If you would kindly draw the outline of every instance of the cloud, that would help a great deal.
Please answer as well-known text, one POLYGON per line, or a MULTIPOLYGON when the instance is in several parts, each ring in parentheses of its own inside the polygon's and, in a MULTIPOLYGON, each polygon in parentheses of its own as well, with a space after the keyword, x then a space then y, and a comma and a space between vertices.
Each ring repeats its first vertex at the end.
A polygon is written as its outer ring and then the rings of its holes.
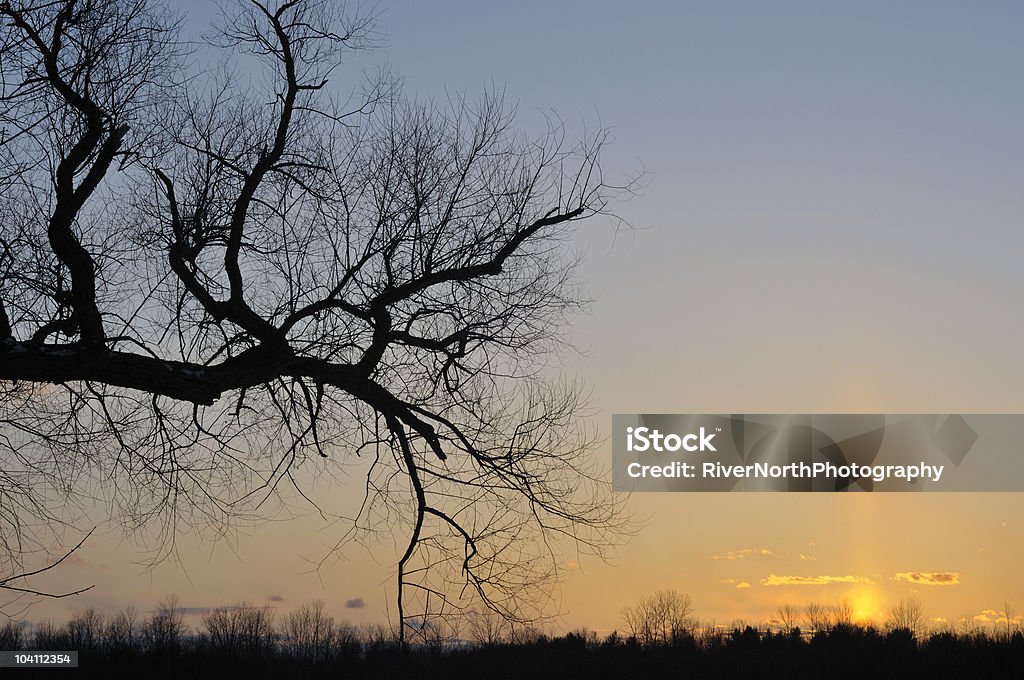
POLYGON ((344 604, 344 607, 348 609, 363 609, 367 607, 365 600, 361 598, 348 599, 344 604))
POLYGON ((1024 621, 1024 616, 1018 615, 1008 619, 1005 612, 990 609, 986 609, 973 617, 974 621, 982 623, 1005 624, 1012 624, 1021 625, 1024 621))
POLYGON ((771 556, 775 553, 769 549, 761 548, 747 548, 738 550, 715 554, 710 556, 710 559, 719 560, 737 560, 744 559, 751 556, 771 556))
POLYGON ((918 584, 931 585, 957 585, 960 583, 959 578, 960 574, 956 572, 903 572, 895 574, 894 579, 918 584))
POLYGON ((721 580, 720 583, 727 585, 732 585, 736 583, 736 579, 732 578, 728 578, 721 580))
POLYGON ((272 602, 280 603, 281 602, 285 602, 286 598, 280 595, 276 594, 272 594, 267 597, 267 601, 272 602))
POLYGON ((855 583, 872 584, 875 583, 866 577, 849 575, 833 576, 828 575, 816 576, 792 576, 786 575, 780 576, 772 574, 759 582, 765 586, 811 585, 825 585, 837 583, 855 583))
POLYGON ((735 587, 738 589, 746 589, 751 587, 751 584, 747 582, 739 582, 741 583, 737 583, 735 587))
POLYGON ((579 563, 575 560, 569 560, 564 562, 562 566, 568 570, 575 570, 579 568, 579 563))
POLYGON ((801 553, 800 555, 799 553, 799 559, 803 561, 816 561, 817 557, 814 556, 801 553))

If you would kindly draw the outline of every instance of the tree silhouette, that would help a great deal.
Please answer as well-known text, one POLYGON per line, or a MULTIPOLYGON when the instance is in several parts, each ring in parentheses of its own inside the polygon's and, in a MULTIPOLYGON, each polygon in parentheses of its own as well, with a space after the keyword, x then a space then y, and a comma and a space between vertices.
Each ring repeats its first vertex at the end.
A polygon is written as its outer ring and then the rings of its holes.
POLYGON ((313 662, 322 662, 328 659, 337 634, 333 618, 325 612, 325 604, 321 599, 312 603, 306 603, 288 614, 284 622, 284 641, 293 654, 299 658, 313 662))
POLYGON ((774 621, 777 626, 780 633, 787 634, 798 628, 800 615, 799 610, 794 606, 790 604, 786 604, 781 606, 777 609, 774 621))
POLYGON ((889 628, 893 630, 900 630, 908 632, 915 638, 921 638, 926 631, 924 606, 919 598, 913 597, 899 600, 890 610, 888 624, 889 628))
POLYGON ((72 501, 83 496, 107 501, 127 528, 154 535, 167 551, 180 531, 256 514, 275 499, 307 494, 301 479, 340 472, 357 457, 371 460, 357 526, 401 522, 407 541, 397 562, 398 616, 404 625, 413 600, 424 617, 465 605, 450 586, 468 585, 484 605, 514 620, 528 619, 520 589, 556 575, 559 539, 599 550, 621 518, 585 455, 593 435, 579 424, 583 404, 577 384, 549 379, 543 357, 563 343, 567 316, 582 304, 566 242, 578 222, 605 212, 611 191, 597 165, 604 132, 572 144, 557 120, 537 139, 515 132, 513 111, 494 93, 475 104, 458 97, 439 105, 410 100, 385 76, 340 93, 333 81, 350 51, 371 44, 373 18, 324 0, 239 1, 199 57, 180 36, 180 20, 150 0, 24 0, 0 3, 3 88, 0 103, 0 361, 3 470, 0 474, 0 519, 8 573, 16 574, 26 556, 61 537, 58 527, 75 520, 72 501), (235 65, 200 69, 194 64, 216 50, 235 65))
POLYGON ((670 589, 657 592, 653 595, 641 598, 636 604, 624 607, 623 614, 627 629, 632 637, 643 645, 660 644, 670 644, 689 631, 693 624, 692 615, 694 610, 692 600, 689 595, 670 589))
POLYGON ((828 607, 817 602, 811 601, 804 607, 804 619, 807 630, 811 633, 815 634, 826 631, 832 626, 832 617, 828 607))

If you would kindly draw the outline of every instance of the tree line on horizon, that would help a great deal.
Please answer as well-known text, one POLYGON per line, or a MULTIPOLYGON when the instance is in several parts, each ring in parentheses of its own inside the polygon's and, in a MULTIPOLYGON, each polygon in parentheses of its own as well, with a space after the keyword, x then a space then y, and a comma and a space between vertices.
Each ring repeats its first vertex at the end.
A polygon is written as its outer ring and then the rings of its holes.
POLYGON ((692 677, 718 677, 745 663, 767 664, 764 677, 798 677, 809 668, 845 676, 831 665, 861 669, 870 678, 864 659, 904 677, 927 671, 928 677, 956 677, 985 668, 995 671, 1020 668, 1024 657, 1024 631, 1007 616, 1008 624, 927 630, 922 603, 917 598, 898 602, 883 626, 854 623, 849 601, 839 600, 832 608, 811 601, 802 610, 790 605, 781 606, 771 621, 755 626, 738 621, 726 626, 696 620, 690 596, 664 589, 623 609, 624 629, 603 637, 586 628, 562 635, 549 635, 534 627, 516 626, 490 611, 472 612, 457 620, 424 621, 407 632, 404 645, 397 632, 385 625, 358 627, 333 619, 322 600, 306 603, 283 615, 270 606, 236 605, 211 609, 202 615, 198 628, 189 626, 175 596, 170 596, 148 615, 129 608, 108 616, 93 608, 75 612, 63 626, 47 620, 36 625, 10 619, 0 626, 0 650, 78 650, 81 667, 107 676, 167 669, 172 675, 246 667, 258 677, 275 677, 286 669, 293 677, 319 677, 343 667, 351 677, 376 677, 408 672, 412 667, 428 677, 466 671, 481 663, 496 672, 532 666, 543 677, 572 660, 575 670, 591 668, 598 678, 633 666, 658 673, 682 664, 693 670, 692 677))
MULTIPOLYGON (((946 622, 939 626, 929 626, 923 602, 917 597, 902 598, 893 605, 882 622, 867 620, 858 621, 854 607, 849 598, 839 598, 833 606, 811 600, 801 608, 791 604, 780 605, 771 619, 753 626, 742 620, 735 620, 726 626, 698 623, 693 616, 694 609, 692 598, 687 594, 668 589, 641 598, 634 604, 625 607, 622 611, 626 634, 645 645, 669 643, 676 637, 693 634, 694 630, 705 628, 730 631, 751 628, 755 630, 812 637, 820 633, 828 633, 838 628, 878 629, 885 632, 906 631, 916 640, 926 639, 932 634, 976 635, 986 633, 976 620, 965 616, 954 623, 946 622)), ((1007 602, 991 628, 991 637, 998 639, 1007 639, 1022 632, 1022 624, 1007 602)))

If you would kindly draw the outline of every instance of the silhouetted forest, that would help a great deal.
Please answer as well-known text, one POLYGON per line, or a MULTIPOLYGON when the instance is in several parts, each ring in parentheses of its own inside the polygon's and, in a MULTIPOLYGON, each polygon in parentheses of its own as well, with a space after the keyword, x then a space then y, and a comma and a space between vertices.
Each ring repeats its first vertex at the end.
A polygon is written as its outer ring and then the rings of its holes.
MULTIPOLYGON (((209 610, 196 630, 185 625, 180 610, 167 605, 143 617, 130 610, 108 618, 93 610, 78 613, 64 625, 7 622, 0 627, 0 650, 79 650, 80 665, 75 676, 114 678, 178 678, 221 677, 276 678, 530 678, 711 678, 734 677, 787 678, 908 678, 1020 677, 1024 662, 1024 635, 1019 631, 935 632, 916 636, 909 628, 879 628, 836 622, 812 634, 795 627, 787 631, 771 627, 725 628, 694 624, 674 632, 670 639, 641 639, 616 633, 603 638, 586 630, 555 637, 524 630, 497 637, 489 619, 462 628, 462 638, 451 637, 452 630, 425 624, 417 641, 402 647, 389 629, 336 625, 320 603, 308 604, 276 621, 273 609, 242 606, 209 610)), ((32 671, 17 671, 19 678, 32 671)))

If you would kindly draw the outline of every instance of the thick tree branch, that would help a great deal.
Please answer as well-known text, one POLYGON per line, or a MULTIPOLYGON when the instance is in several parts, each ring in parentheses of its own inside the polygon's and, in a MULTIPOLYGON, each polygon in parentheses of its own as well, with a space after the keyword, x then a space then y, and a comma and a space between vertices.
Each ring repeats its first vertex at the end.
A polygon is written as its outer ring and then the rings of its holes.
POLYGON ((6 340, 6 339, 11 337, 12 331, 9 317, 6 310, 6 306, 1 298, 0 300, 0 341, 6 340))
POLYGON ((96 302, 96 269, 94 260, 75 235, 73 225, 80 211, 107 173, 113 159, 119 151, 128 128, 124 125, 114 127, 113 118, 86 94, 75 89, 62 74, 59 62, 66 26, 72 21, 75 5, 69 1, 57 15, 53 24, 51 41, 48 46, 39 31, 28 22, 23 14, 5 3, 0 7, 0 13, 9 17, 14 25, 24 33, 36 47, 45 70, 46 81, 66 103, 79 112, 85 118, 85 131, 59 163, 54 178, 56 203, 48 225, 48 237, 53 252, 68 269, 72 278, 71 297, 73 316, 83 342, 97 346, 104 341, 103 322, 96 302), (86 166, 91 157, 92 162, 80 184, 76 188, 74 179, 86 166))
POLYGON ((300 88, 298 83, 290 36, 282 24, 282 15, 296 3, 289 2, 283 4, 276 13, 270 14, 261 3, 253 3, 267 14, 279 43, 280 59, 285 69, 286 87, 271 148, 262 152, 255 165, 245 178, 232 211, 227 246, 225 250, 224 263, 230 287, 230 301, 233 313, 232 319, 266 341, 277 341, 281 336, 265 320, 253 313, 244 300, 245 284, 241 270, 239 258, 250 205, 265 176, 283 156, 292 119, 296 98, 300 88))

